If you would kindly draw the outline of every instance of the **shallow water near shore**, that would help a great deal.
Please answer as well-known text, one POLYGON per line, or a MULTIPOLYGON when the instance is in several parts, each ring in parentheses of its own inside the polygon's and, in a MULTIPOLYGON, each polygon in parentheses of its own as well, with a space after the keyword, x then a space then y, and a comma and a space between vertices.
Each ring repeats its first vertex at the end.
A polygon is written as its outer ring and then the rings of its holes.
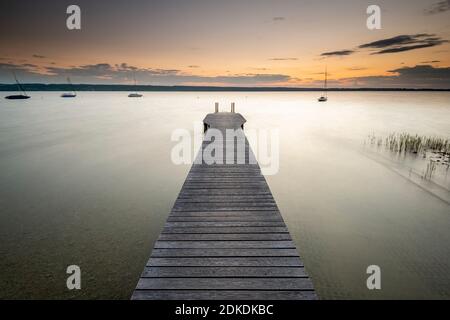
MULTIPOLYGON (((328 103, 316 103, 317 93, 311 92, 146 92, 142 99, 129 99, 126 92, 80 92, 75 99, 61 99, 58 92, 31 92, 31 100, 9 101, 2 98, 9 93, 2 92, 0 99, 0 298, 102 298, 125 299, 129 298, 189 169, 190 165, 174 165, 170 158, 172 146, 171 133, 178 128, 194 130, 193 125, 214 110, 214 102, 218 101, 227 112, 230 102, 236 102, 236 108, 247 120, 245 129, 279 129, 280 143, 279 172, 266 178, 320 297, 326 299, 376 299, 383 298, 450 299, 450 205, 386 165, 366 154, 364 141, 369 134, 386 135, 392 132, 408 132, 413 134, 450 137, 450 92, 330 92, 328 103), (73 264, 79 265, 82 272, 82 290, 70 291, 66 288, 66 267, 73 264), (366 286, 366 267, 373 264, 381 266, 383 289, 370 291, 366 286)), ((441 175, 435 179, 449 189, 449 177, 441 175)), ((406 171, 411 162, 404 162, 406 171)))

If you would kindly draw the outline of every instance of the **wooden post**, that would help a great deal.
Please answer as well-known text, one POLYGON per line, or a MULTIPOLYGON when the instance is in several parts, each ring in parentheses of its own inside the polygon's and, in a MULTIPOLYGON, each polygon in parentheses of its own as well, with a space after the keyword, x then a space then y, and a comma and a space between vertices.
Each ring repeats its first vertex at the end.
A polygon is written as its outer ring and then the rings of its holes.
POLYGON ((215 113, 218 113, 219 111, 219 104, 217 101, 215 104, 215 113))
POLYGON ((235 104, 233 101, 231 104, 231 112, 234 113, 235 113, 235 104))

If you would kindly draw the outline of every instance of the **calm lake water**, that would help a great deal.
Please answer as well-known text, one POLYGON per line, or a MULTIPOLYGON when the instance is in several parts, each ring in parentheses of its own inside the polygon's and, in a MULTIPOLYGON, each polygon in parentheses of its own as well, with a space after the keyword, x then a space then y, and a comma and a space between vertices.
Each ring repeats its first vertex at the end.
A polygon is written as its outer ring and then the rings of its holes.
MULTIPOLYGON (((280 129, 280 170, 276 175, 267 176, 267 180, 321 298, 416 298, 421 299, 450 298, 450 205, 366 154, 364 140, 369 134, 386 135, 395 131, 450 137, 450 93, 446 92, 332 92, 327 103, 316 103, 317 93, 302 92, 294 93, 144 93, 143 99, 129 99, 126 92, 81 92, 76 99, 61 99, 56 92, 31 92, 32 99, 24 101, 9 101, 2 98, 8 93, 2 92, 0 99, 0 298, 129 298, 189 169, 189 165, 173 165, 170 158, 172 146, 171 133, 179 127, 193 131, 193 123, 213 111, 215 100, 228 107, 230 102, 236 102, 236 108, 247 120, 246 129, 280 129), (382 274, 382 291, 369 291, 366 287, 366 267, 373 264, 380 265, 382 274), (69 292, 66 287, 66 267, 73 264, 80 266, 82 273, 82 290, 69 292)), ((447 177, 438 177, 446 188, 447 177)))

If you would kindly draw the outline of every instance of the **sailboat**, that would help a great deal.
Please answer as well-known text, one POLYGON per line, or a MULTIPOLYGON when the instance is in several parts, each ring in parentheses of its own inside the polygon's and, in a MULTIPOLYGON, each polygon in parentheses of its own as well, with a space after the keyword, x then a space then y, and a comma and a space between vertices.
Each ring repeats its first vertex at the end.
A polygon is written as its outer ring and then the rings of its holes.
POLYGON ((319 98, 318 97, 318 102, 326 102, 327 100, 327 67, 325 70, 324 90, 324 94, 319 98))
MULTIPOLYGON (((142 97, 143 95, 136 92, 132 93, 131 93, 127 96, 131 98, 142 97)), ((136 87, 136 79, 134 74, 133 72, 134 83, 134 87, 136 87)))
POLYGON ((22 94, 10 95, 5 97, 5 99, 9 99, 13 100, 18 99, 28 99, 31 97, 29 96, 28 96, 23 88, 19 82, 14 72, 13 73, 14 77, 17 85, 20 91, 22 91, 22 94))
POLYGON ((63 93, 62 92, 61 97, 66 98, 71 98, 76 97, 76 93, 71 82, 69 77, 68 76, 67 80, 70 85, 72 89, 72 92, 67 93, 63 93))

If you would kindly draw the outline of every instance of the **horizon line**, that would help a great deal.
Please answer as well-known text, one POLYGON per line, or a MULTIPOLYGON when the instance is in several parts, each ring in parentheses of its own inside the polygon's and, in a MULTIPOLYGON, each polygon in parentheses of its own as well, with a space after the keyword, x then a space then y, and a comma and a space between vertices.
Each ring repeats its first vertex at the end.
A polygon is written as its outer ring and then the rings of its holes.
MULTIPOLYGON (((102 90, 105 91, 128 91, 132 89, 140 91, 200 91, 204 90, 209 91, 324 91, 324 88, 316 87, 298 87, 276 86, 202 86, 180 85, 143 85, 121 84, 102 84, 80 83, 71 85, 63 83, 21 83, 22 86, 29 91, 50 91, 69 90, 75 87, 76 91, 90 91, 88 89, 95 89, 95 87, 110 87, 120 90, 102 90)), ((436 88, 390 87, 331 87, 325 91, 450 91, 450 88, 436 88)), ((16 83, 0 83, 0 91, 18 91, 16 90, 4 90, 8 87, 17 87, 16 83)))

